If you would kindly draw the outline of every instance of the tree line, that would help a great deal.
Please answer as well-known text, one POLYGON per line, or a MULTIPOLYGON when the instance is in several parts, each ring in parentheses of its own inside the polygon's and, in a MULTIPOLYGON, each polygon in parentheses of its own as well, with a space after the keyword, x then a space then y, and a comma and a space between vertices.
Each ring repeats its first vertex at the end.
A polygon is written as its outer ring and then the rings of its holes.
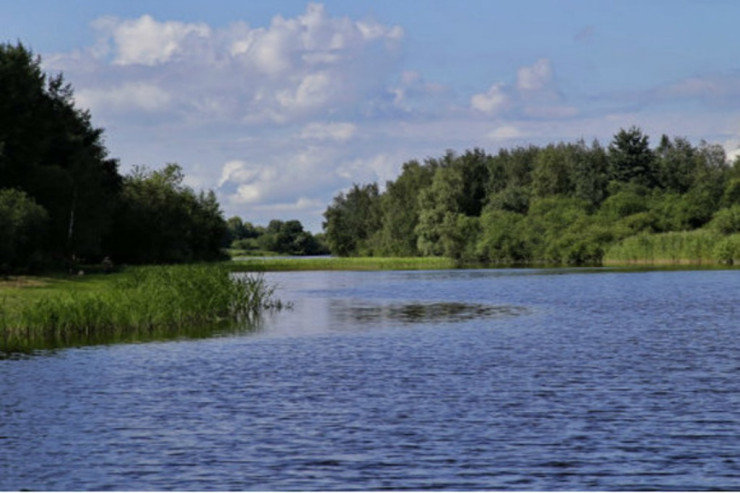
POLYGON ((301 222, 272 220, 267 227, 255 226, 235 216, 226 221, 213 191, 197 192, 184 184, 184 173, 179 165, 171 163, 158 170, 136 165, 126 176, 119 173, 119 160, 110 157, 104 143, 103 130, 92 125, 90 112, 75 107, 73 90, 61 75, 49 76, 42 71, 40 58, 22 44, 0 44, 0 219, 0 274, 76 267, 80 263, 98 263, 107 257, 115 263, 144 264, 181 263, 225 259, 224 247, 292 255, 311 255, 327 253, 322 237, 303 230, 301 222))
POLYGON ((313 235, 309 231, 305 231, 301 222, 297 220, 284 221, 275 219, 271 220, 267 226, 255 226, 251 222, 243 221, 239 216, 233 216, 227 220, 228 233, 225 240, 224 246, 231 248, 249 255, 271 254, 305 256, 306 255, 324 255, 330 253, 321 234, 313 235))
POLYGON ((442 157, 404 163, 400 175, 381 190, 377 183, 357 185, 335 197, 324 213, 326 241, 333 254, 344 256, 448 256, 461 261, 491 263, 536 263, 583 264, 600 263, 607 248, 634 235, 706 229, 726 236, 740 231, 740 163, 730 164, 721 146, 704 142, 693 146, 686 138, 662 136, 655 148, 640 128, 621 129, 605 149, 597 140, 589 145, 582 141, 502 149, 495 156, 476 148, 459 155, 449 150, 442 157))
POLYGON ((62 75, 48 76, 42 71, 40 58, 20 43, 0 45, 0 227, 0 273, 67 267, 82 261, 97 262, 106 256, 123 263, 164 263, 209 260, 219 257, 221 245, 227 226, 213 192, 196 192, 184 185, 182 170, 177 164, 170 164, 160 171, 139 167, 124 177, 119 172, 119 162, 109 156, 104 144, 103 130, 92 125, 90 113, 76 107, 71 86, 65 82, 62 75))

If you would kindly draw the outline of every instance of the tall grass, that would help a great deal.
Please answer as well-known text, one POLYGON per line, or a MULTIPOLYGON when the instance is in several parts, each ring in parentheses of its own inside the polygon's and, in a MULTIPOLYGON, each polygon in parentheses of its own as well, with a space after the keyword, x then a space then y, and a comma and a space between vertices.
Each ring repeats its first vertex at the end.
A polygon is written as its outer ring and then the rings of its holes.
POLYGON ((628 237, 607 249, 604 258, 604 264, 636 263, 651 264, 733 264, 740 261, 740 234, 724 235, 706 229, 682 232, 672 232, 656 234, 644 234, 628 237))
POLYGON ((68 289, 58 290, 11 310, 5 308, 0 299, 0 342, 27 339, 61 342, 88 339, 98 340, 176 331, 183 329, 208 326, 222 322, 239 322, 243 324, 254 324, 265 309, 282 308, 282 303, 274 298, 274 289, 258 274, 233 276, 225 265, 186 265, 182 266, 156 266, 133 268, 103 284, 95 291, 68 289))

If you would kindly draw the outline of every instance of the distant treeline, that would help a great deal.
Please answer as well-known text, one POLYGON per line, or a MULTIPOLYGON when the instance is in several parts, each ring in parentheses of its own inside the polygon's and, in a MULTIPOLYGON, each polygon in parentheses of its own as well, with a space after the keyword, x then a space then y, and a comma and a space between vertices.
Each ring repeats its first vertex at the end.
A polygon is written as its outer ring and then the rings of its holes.
POLYGON ((303 225, 297 220, 282 221, 277 219, 270 221, 267 227, 253 225, 250 221, 243 221, 238 215, 227 219, 228 233, 225 242, 225 246, 251 254, 274 254, 302 256, 307 255, 328 255, 329 251, 324 242, 324 235, 320 234, 314 235, 303 229, 303 225))
POLYGON ((89 113, 75 107, 73 92, 61 75, 49 77, 41 71, 40 59, 20 43, 16 45, 0 44, 0 273, 71 267, 79 261, 96 262, 107 256, 117 263, 165 263, 218 259, 227 227, 213 192, 197 193, 183 184, 183 175, 179 166, 172 164, 157 172, 140 166, 127 176, 119 175, 117 160, 110 158, 104 145, 102 129, 93 127, 89 113))
POLYGON ((450 151, 440 158, 406 162, 398 179, 387 182, 383 193, 377 183, 353 186, 348 192, 338 194, 323 215, 327 243, 333 254, 344 256, 448 256, 464 262, 590 264, 601 263, 605 257, 638 261, 654 253, 665 257, 651 260, 681 260, 695 250, 658 252, 653 246, 630 255, 630 245, 706 244, 712 259, 727 262, 740 258, 740 163, 729 164, 722 146, 701 142, 697 147, 684 138, 661 137, 656 147, 651 147, 648 136, 636 127, 620 130, 605 149, 597 140, 588 146, 584 141, 504 149, 493 156, 477 148, 458 155, 450 151))

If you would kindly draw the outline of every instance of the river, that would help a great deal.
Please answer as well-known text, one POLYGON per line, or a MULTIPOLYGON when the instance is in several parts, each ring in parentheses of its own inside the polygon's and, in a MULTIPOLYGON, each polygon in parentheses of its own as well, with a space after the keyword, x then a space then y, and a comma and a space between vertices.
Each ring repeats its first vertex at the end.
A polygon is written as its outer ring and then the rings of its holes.
POLYGON ((620 271, 605 269, 500 269, 439 271, 267 273, 292 309, 268 314, 255 331, 223 334, 206 339, 91 346, 45 351, 0 360, 0 490, 376 490, 380 489, 447 490, 740 490, 740 270, 620 271))

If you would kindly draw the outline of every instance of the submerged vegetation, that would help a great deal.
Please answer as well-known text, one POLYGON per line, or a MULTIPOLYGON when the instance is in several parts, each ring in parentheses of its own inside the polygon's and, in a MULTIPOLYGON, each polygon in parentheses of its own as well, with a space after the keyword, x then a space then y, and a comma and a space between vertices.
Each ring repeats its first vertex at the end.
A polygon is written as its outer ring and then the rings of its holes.
POLYGON ((729 264, 740 261, 737 236, 740 231, 740 161, 729 163, 722 146, 701 142, 697 147, 685 139, 662 136, 657 147, 651 147, 648 136, 636 127, 619 131, 606 149, 595 140, 590 146, 582 142, 502 149, 494 156, 477 149, 458 155, 449 150, 443 157, 405 163, 398 179, 387 182, 383 192, 377 183, 354 185, 350 191, 338 195, 324 213, 327 244, 336 256, 446 256, 465 264, 542 264, 581 265, 638 261, 663 263, 712 262, 729 264))
POLYGON ((263 310, 283 308, 282 302, 274 297, 274 287, 268 284, 260 274, 234 275, 224 264, 196 265, 133 267, 122 273, 109 276, 91 276, 83 281, 61 281, 53 279, 19 287, 9 286, 0 289, 0 342, 6 350, 30 345, 36 347, 51 347, 84 341, 100 342, 158 334, 176 335, 226 324, 248 328, 255 327, 263 310))

